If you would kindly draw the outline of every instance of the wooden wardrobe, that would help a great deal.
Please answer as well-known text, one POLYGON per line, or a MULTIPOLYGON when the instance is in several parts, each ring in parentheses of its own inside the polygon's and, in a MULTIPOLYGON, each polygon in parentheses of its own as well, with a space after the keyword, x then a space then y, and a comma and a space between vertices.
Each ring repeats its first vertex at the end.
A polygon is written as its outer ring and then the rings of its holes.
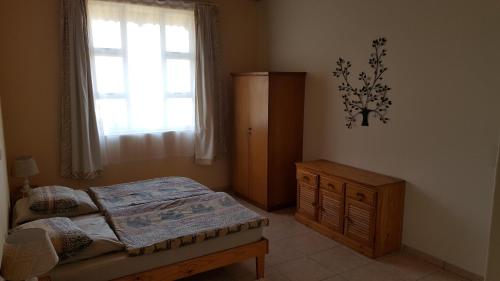
POLYGON ((302 160, 303 124, 304 96, 305 88, 305 73, 299 72, 253 72, 251 73, 233 73, 234 126, 232 180, 233 188, 236 194, 264 209, 271 210, 293 205, 295 204, 296 192, 295 172, 294 163, 302 160))

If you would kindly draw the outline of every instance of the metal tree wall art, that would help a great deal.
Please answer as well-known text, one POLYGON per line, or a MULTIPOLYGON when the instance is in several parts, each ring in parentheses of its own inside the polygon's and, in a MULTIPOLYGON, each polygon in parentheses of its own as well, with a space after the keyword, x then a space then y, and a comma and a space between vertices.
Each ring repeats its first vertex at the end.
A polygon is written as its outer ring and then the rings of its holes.
POLYGON ((376 117, 385 124, 389 120, 386 116, 388 110, 393 102, 386 96, 391 89, 388 85, 382 83, 383 78, 382 75, 389 69, 383 65, 382 59, 387 53, 384 47, 387 41, 385 38, 378 38, 371 43, 374 50, 369 59, 369 63, 373 71, 373 76, 369 76, 364 71, 359 74, 358 79, 362 84, 361 88, 354 88, 349 81, 351 63, 340 57, 337 62, 337 67, 333 74, 336 77, 342 79, 342 83, 338 87, 343 99, 343 103, 345 107, 344 111, 346 112, 347 127, 352 128, 354 122, 356 122, 358 116, 362 115, 362 121, 361 126, 369 126, 368 122, 370 114, 376 117))

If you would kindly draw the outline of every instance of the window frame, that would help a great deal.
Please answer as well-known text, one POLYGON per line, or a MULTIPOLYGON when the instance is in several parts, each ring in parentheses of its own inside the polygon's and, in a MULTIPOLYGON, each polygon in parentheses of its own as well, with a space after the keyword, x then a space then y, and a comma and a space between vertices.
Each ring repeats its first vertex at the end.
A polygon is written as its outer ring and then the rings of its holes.
MULTIPOLYGON (((160 32, 161 69, 164 115, 162 128, 158 130, 149 130, 145 131, 132 129, 132 122, 130 114, 127 114, 127 129, 119 132, 104 133, 105 136, 120 135, 128 135, 178 131, 194 131, 196 117, 195 104, 196 94, 196 44, 194 20, 194 10, 193 13, 193 22, 189 29, 189 52, 179 52, 167 51, 166 30, 167 23, 166 18, 166 12, 161 13, 159 24, 160 32), (192 98, 193 122, 191 127, 177 129, 167 128, 167 119, 165 106, 168 99, 176 99, 179 98, 192 98), (190 75, 191 79, 190 92, 168 92, 167 81, 167 61, 173 59, 188 60, 190 64, 190 75)), ((110 48, 94 47, 91 29, 93 24, 89 23, 89 43, 90 53, 92 82, 94 91, 94 100, 107 99, 125 99, 128 112, 131 108, 131 100, 129 80, 128 43, 127 27, 128 21, 125 12, 126 7, 122 4, 118 4, 116 9, 120 9, 119 15, 121 48, 110 48), (96 71, 96 57, 117 57, 122 59, 123 67, 123 93, 101 93, 98 89, 98 77, 96 71)), ((93 20, 89 12, 89 21, 93 20)), ((171 8, 158 8, 161 9, 167 9, 176 10, 171 8)))

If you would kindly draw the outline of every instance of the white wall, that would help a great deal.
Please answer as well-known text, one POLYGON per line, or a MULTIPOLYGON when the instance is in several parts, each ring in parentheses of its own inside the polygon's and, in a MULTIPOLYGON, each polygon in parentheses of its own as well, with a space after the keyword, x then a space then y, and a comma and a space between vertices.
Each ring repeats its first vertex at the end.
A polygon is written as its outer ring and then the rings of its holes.
POLYGON ((488 267, 486 277, 486 281, 495 281, 500 280, 500 216, 500 145, 497 155, 497 162, 496 185, 494 196, 494 202, 492 216, 492 221, 490 239, 489 253, 488 258, 488 267))
POLYGON ((307 71, 304 140, 304 159, 324 158, 403 178, 408 182, 405 210, 404 243, 480 275, 485 275, 494 181, 497 143, 500 120, 500 95, 498 86, 500 61, 500 1, 493 0, 473 1, 441 0, 406 1, 396 0, 363 1, 317 0, 268 0, 267 5, 269 32, 268 36, 270 67, 272 71, 307 71), (336 87, 339 83, 331 76, 338 56, 352 59, 354 79, 361 70, 369 70, 368 57, 371 51, 371 41, 381 34, 388 39, 386 64, 389 68, 385 78, 393 90, 391 94, 394 104, 389 116, 392 120, 386 126, 371 118, 369 127, 346 128, 341 100, 336 87))
POLYGON ((2 118, 1 103, 0 106, 0 265, 2 260, 3 246, 8 229, 9 213, 9 191, 7 179, 8 178, 6 164, 5 149, 2 118))

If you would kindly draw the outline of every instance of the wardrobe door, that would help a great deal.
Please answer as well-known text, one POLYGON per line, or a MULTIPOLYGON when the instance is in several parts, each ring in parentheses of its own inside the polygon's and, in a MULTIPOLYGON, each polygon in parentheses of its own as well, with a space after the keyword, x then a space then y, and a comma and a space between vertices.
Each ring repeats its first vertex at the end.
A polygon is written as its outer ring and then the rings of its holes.
POLYGON ((249 198, 263 207, 267 208, 268 168, 268 103, 269 97, 268 93, 269 77, 262 75, 249 76, 252 81, 249 85, 249 101, 248 105, 249 111, 249 126, 248 130, 249 140, 249 198))
POLYGON ((249 106, 248 108, 251 79, 246 76, 235 76, 233 80, 234 94, 234 127, 233 131, 234 135, 233 172, 233 187, 235 192, 245 197, 249 197, 249 183, 248 179, 249 165, 249 122, 249 106))

